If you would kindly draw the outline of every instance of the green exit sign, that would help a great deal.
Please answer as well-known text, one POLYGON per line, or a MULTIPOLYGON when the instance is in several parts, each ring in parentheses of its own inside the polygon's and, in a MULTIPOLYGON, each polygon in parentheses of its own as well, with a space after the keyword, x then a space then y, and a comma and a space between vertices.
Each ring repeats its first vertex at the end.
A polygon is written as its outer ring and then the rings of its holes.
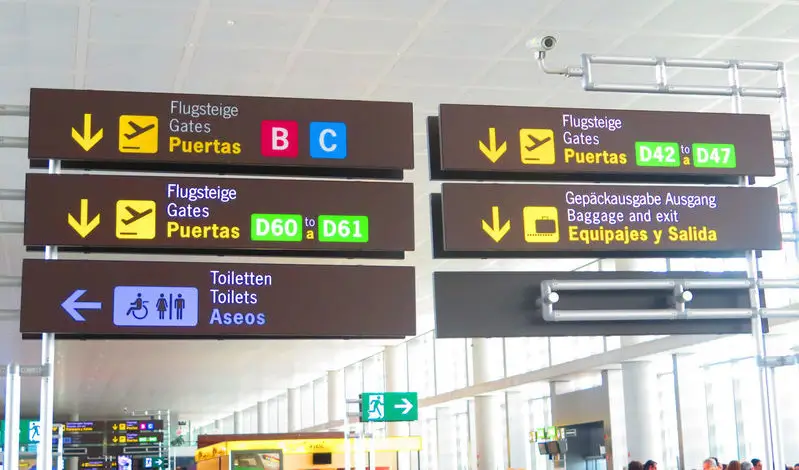
POLYGON ((361 422, 405 422, 418 420, 418 396, 416 392, 371 392, 360 394, 361 406, 361 422))
POLYGON ((148 469, 162 469, 167 467, 167 463, 166 458, 158 457, 144 457, 143 460, 143 468, 148 469))

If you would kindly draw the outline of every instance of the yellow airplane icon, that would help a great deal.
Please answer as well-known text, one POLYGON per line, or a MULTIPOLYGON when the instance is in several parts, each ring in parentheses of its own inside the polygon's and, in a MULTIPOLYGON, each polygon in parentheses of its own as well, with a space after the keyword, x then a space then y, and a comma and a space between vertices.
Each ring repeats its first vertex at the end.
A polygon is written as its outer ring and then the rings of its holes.
POLYGON ((119 152, 126 153, 153 154, 158 152, 158 116, 132 115, 121 115, 119 119, 119 152))
POLYGON ((554 143, 554 132, 550 129, 520 129, 519 133, 521 156, 521 160, 523 164, 543 165, 554 165, 556 160, 556 155, 554 143))
POLYGON ((156 214, 155 216, 156 205, 155 201, 149 200, 118 200, 116 207, 116 238, 121 239, 154 239, 156 234, 156 214))

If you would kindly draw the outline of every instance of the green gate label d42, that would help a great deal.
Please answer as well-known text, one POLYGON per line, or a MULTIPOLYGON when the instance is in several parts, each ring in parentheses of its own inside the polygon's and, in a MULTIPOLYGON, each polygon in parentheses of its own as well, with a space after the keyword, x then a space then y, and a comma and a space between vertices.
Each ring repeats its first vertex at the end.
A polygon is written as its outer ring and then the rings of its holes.
POLYGON ((364 243, 369 242, 369 220, 368 216, 353 215, 319 215, 317 220, 318 226, 318 242, 364 243))
POLYGON ((692 150, 694 167, 699 168, 736 168, 737 164, 735 148, 736 147, 732 144, 693 143, 692 150))
POLYGON ((680 167, 680 147, 679 143, 671 142, 635 142, 635 147, 636 165, 644 167, 680 167))

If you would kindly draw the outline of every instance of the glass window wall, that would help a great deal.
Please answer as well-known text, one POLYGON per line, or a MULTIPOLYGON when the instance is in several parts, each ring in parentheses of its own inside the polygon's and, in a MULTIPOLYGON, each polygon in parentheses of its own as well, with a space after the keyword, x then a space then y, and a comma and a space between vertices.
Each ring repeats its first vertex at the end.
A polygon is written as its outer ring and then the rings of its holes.
POLYGON ((436 395, 463 388, 468 385, 467 368, 467 346, 466 339, 434 339, 435 356, 437 363, 435 369, 436 380, 435 385, 436 395))

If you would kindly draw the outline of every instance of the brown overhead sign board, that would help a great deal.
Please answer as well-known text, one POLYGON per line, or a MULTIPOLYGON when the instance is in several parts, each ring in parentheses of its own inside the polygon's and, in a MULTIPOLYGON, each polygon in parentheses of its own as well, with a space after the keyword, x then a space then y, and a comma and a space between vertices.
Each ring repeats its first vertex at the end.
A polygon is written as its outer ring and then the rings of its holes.
POLYGON ((415 321, 415 276, 413 267, 292 265, 64 260, 55 261, 25 260, 23 264, 20 330, 23 335, 50 333, 71 337, 98 338, 106 337, 211 338, 398 338, 416 334, 415 321))
POLYGON ((29 157, 34 160, 51 158, 92 162, 118 162, 164 164, 186 164, 273 167, 309 167, 366 170, 401 170, 413 168, 413 137, 412 104, 404 103, 226 96, 59 89, 32 89, 30 101, 29 157))
POLYGON ((550 174, 574 175, 587 174, 687 177, 754 176, 773 176, 775 172, 770 116, 763 115, 557 108, 524 107, 444 104, 440 106, 439 125, 439 142, 432 141, 431 146, 439 145, 440 171, 524 174, 528 178, 550 174))
POLYGON ((761 187, 675 186, 655 186, 523 184, 478 184, 444 183, 442 187, 441 204, 443 239, 443 251, 451 253, 520 253, 525 255, 546 256, 554 253, 594 254, 600 252, 627 253, 637 256, 655 256, 659 254, 685 252, 728 253, 749 250, 777 250, 782 248, 777 189, 761 187))
POLYGON ((27 179, 24 242, 27 246, 59 245, 96 248, 109 247, 141 249, 264 250, 350 252, 387 252, 398 253, 414 249, 413 189, 411 183, 218 178, 192 178, 178 177, 28 174, 27 179))

